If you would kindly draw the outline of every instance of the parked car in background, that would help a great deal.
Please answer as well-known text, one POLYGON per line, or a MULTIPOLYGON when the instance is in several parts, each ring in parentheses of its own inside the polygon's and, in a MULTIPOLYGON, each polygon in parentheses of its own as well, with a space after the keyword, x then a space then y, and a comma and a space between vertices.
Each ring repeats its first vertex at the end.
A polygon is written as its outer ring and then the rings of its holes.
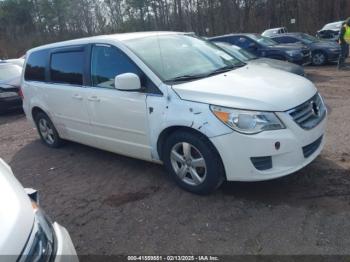
POLYGON ((316 36, 321 39, 334 41, 338 41, 341 28, 341 27, 344 22, 345 21, 336 21, 338 22, 333 22, 325 25, 322 29, 317 32, 316 36))
POLYGON ((15 59, 7 59, 2 61, 5 62, 17 65, 21 67, 23 67, 25 60, 25 58, 23 57, 15 59))
POLYGON ((280 28, 276 28, 265 30, 262 34, 262 36, 269 37, 273 35, 280 34, 288 33, 288 29, 285 27, 278 27, 280 28))
POLYGON ((0 63, 0 113, 10 110, 20 108, 22 107, 22 100, 19 94, 20 88, 20 84, 22 71, 22 67, 13 64, 7 63, 0 63))
POLYGON ((235 181, 256 181, 273 179, 290 174, 306 166, 318 156, 323 148, 327 112, 321 96, 312 82, 302 77, 275 69, 253 65, 249 66, 215 45, 191 34, 170 32, 144 32, 138 33, 100 36, 57 43, 36 48, 28 51, 22 83, 25 113, 28 119, 36 126, 43 143, 52 148, 59 147, 64 139, 74 141, 116 153, 158 163, 164 163, 172 177, 180 187, 197 194, 207 194, 219 187, 224 180, 235 181))
POLYGON ((302 65, 308 65, 311 61, 311 53, 309 48, 302 44, 279 44, 271 39, 257 34, 230 34, 228 35, 218 36, 209 38, 210 41, 221 42, 225 42, 234 45, 238 46, 250 52, 259 57, 264 57, 286 61, 302 65))
POLYGON ((325 64, 329 62, 338 62, 341 50, 339 45, 335 42, 331 41, 320 40, 317 38, 307 34, 303 33, 286 33, 288 34, 283 34, 272 36, 271 35, 271 39, 281 44, 297 43, 300 42, 304 44, 310 48, 312 55, 312 64, 317 66, 325 64))
POLYGON ((277 69, 296 74, 301 76, 305 76, 305 71, 303 67, 302 66, 287 62, 274 59, 266 58, 260 58, 249 52, 237 46, 228 44, 229 43, 217 42, 213 42, 217 45, 235 57, 244 62, 251 65, 258 65, 277 69))
POLYGON ((0 216, 0 256, 7 261, 17 261, 22 262, 33 261, 78 261, 75 249, 73 245, 70 237, 66 229, 55 222, 53 224, 51 221, 40 207, 38 203, 38 197, 34 190, 29 190, 26 191, 14 176, 10 167, 0 158, 0 199, 1 203, 0 216), (28 196, 27 192, 31 193, 28 196))

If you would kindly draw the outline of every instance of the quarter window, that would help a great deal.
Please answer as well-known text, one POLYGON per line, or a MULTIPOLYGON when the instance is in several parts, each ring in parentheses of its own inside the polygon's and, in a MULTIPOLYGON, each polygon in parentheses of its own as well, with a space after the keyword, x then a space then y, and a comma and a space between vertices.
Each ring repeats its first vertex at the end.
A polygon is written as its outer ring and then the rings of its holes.
POLYGON ((59 83, 77 85, 83 85, 84 58, 84 51, 73 51, 71 52, 65 52, 53 53, 51 56, 51 62, 50 69, 51 81, 55 83, 59 83))
POLYGON ((47 61, 48 56, 48 52, 47 50, 43 50, 41 51, 37 51, 32 53, 28 58, 26 65, 25 71, 25 75, 24 77, 26 81, 40 81, 44 82, 45 80, 45 69, 47 61))

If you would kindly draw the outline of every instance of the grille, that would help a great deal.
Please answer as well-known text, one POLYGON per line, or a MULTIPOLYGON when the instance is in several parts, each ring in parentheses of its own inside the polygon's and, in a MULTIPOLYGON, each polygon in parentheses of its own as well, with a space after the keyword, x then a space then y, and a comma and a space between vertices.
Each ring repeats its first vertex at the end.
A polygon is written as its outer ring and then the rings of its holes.
POLYGON ((309 157, 318 149, 322 142, 323 138, 323 136, 322 136, 314 142, 304 147, 303 148, 303 153, 305 158, 308 158, 309 157))
POLYGON ((268 156, 264 157, 252 157, 251 160, 253 164, 256 169, 262 171, 267 170, 272 168, 272 158, 271 156, 268 156))
POLYGON ((316 94, 315 96, 306 102, 299 106, 287 112, 289 113, 289 114, 298 125, 304 129, 308 130, 313 128, 319 124, 324 118, 326 115, 326 108, 320 95, 316 94))

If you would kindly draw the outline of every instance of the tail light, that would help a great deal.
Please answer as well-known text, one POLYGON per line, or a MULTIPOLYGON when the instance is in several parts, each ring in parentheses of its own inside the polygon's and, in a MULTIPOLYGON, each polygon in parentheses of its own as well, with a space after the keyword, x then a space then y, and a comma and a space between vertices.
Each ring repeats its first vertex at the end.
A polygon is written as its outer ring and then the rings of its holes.
POLYGON ((23 101, 24 97, 23 92, 22 93, 22 89, 20 86, 18 93, 18 94, 21 98, 23 101))

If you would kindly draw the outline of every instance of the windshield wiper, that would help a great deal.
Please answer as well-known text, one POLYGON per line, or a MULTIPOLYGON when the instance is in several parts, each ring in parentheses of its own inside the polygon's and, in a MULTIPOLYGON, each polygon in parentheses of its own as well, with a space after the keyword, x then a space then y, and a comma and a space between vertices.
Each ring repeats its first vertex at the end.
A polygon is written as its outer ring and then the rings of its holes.
POLYGON ((241 67, 245 65, 245 63, 240 63, 242 64, 235 65, 231 65, 225 66, 221 68, 215 70, 208 74, 207 76, 211 76, 213 75, 227 72, 239 67, 241 67))
POLYGON ((166 83, 178 82, 182 82, 196 80, 208 77, 214 75, 230 71, 234 69, 234 68, 241 67, 245 65, 245 63, 241 63, 243 64, 235 65, 231 65, 225 66, 221 68, 215 70, 211 72, 206 74, 190 75, 186 75, 180 76, 170 79, 163 81, 166 83))
POLYGON ((165 80, 165 82, 177 82, 188 81, 195 80, 199 79, 204 78, 208 75, 204 74, 200 74, 198 75, 185 75, 176 77, 171 79, 165 80))

